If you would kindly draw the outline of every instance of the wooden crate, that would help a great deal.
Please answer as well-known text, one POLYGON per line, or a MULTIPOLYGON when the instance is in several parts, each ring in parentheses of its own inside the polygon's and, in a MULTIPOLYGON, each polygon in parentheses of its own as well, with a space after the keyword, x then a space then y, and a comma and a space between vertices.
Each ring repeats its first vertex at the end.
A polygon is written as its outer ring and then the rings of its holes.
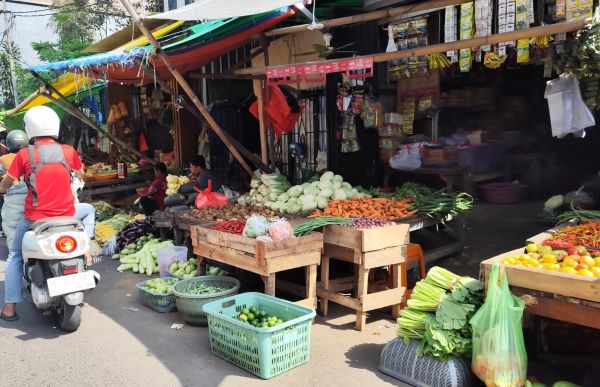
MULTIPOLYGON (((595 302, 600 302, 600 278, 593 278, 557 272, 524 267, 520 266, 502 265, 508 276, 509 285, 526 289, 530 289, 554 294, 566 297, 570 297, 595 302)), ((490 273, 492 264, 501 262, 505 257, 516 255, 523 253, 523 247, 483 261, 480 269, 481 279, 486 283, 490 273)))
POLYGON ((378 255, 378 251, 391 248, 399 250, 401 246, 409 243, 409 224, 396 224, 388 226, 369 229, 358 229, 337 225, 332 225, 324 227, 323 236, 326 251, 331 252, 331 256, 343 255, 347 256, 350 249, 354 258, 354 263, 359 264, 363 263, 363 260, 367 260, 378 255))
MULTIPOLYGON (((191 238, 194 252, 201 262, 206 258, 220 262, 261 275, 265 285, 265 294, 275 296, 275 277, 276 273, 287 270, 299 268, 305 268, 306 276, 306 299, 299 301, 303 305, 315 308, 317 304, 316 293, 317 265, 320 264, 323 245, 323 233, 315 233, 287 240, 272 242, 265 242, 242 236, 209 229, 201 226, 191 226, 191 238)), ((204 265, 198 264, 199 269, 204 265)))
POLYGON ((176 214, 172 212, 161 211, 157 211, 152 215, 154 222, 155 226, 161 228, 163 227, 168 228, 173 228, 176 224, 175 216, 176 214))

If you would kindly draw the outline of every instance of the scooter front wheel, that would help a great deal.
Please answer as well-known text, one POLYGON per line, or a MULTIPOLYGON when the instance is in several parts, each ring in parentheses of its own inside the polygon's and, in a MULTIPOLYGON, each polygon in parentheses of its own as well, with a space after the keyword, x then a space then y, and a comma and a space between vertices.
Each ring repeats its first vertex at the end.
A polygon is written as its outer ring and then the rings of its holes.
POLYGON ((70 331, 75 331, 79 328, 81 321, 81 305, 69 305, 62 298, 61 303, 61 307, 57 314, 59 327, 65 331, 72 332, 70 331))

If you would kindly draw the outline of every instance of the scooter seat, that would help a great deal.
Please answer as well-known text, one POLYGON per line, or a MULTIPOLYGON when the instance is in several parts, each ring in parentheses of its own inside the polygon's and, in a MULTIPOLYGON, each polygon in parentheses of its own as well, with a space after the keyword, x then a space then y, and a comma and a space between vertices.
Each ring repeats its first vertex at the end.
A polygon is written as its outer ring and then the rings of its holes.
POLYGON ((41 219, 36 221, 32 224, 30 229, 37 234, 43 233, 51 228, 55 230, 57 229, 84 230, 84 227, 81 221, 74 217, 64 216, 62 217, 54 217, 41 219))

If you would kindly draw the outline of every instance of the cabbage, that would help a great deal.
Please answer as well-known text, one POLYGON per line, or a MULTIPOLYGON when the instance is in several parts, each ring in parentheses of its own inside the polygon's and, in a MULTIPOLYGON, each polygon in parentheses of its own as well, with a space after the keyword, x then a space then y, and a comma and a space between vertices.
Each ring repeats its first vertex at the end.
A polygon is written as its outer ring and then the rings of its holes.
POLYGON ((293 215, 299 214, 302 210, 302 206, 299 204, 295 203, 293 204, 288 204, 286 207, 286 212, 293 215))
POLYGON ((324 209, 327 208, 328 204, 328 199, 322 196, 320 196, 316 198, 317 207, 320 209, 324 209))
POLYGON ((294 197, 296 198, 302 195, 303 191, 303 187, 297 185, 292 187, 287 191, 287 193, 290 197, 294 197))
POLYGON ((334 173, 330 171, 326 171, 328 172, 323 173, 322 177, 321 175, 320 181, 331 181, 334 177, 334 173))
POLYGON ((263 216, 252 215, 246 222, 246 224, 242 233, 243 235, 248 237, 255 238, 262 235, 266 235, 268 230, 269 223, 267 219, 263 216))
POLYGON ((342 182, 341 187, 345 189, 352 189, 352 186, 347 182, 342 182))
POLYGON ((314 196, 318 195, 320 191, 318 187, 309 187, 304 190, 304 195, 314 195, 314 196))
POLYGON ((338 189, 334 191, 332 198, 334 200, 343 200, 347 199, 347 197, 346 192, 342 189, 338 189))
POLYGON ((302 212, 310 212, 315 210, 316 208, 317 210, 317 204, 315 201, 311 201, 309 202, 303 203, 302 208, 302 212))
POLYGON ((345 192, 346 196, 347 199, 354 198, 355 196, 354 191, 353 193, 352 189, 345 189, 344 187, 343 191, 345 192))
POLYGON ((256 195, 258 193, 257 189, 253 189, 255 188, 251 189, 249 192, 249 195, 252 196, 256 195))
POLYGON ((238 203, 244 206, 248 205, 247 204, 248 199, 249 199, 248 195, 241 195, 237 200, 238 203))
POLYGON ((306 194, 299 198, 299 203, 304 204, 304 203, 313 202, 316 200, 316 195, 308 194, 306 194))
POLYGON ((289 197, 290 196, 286 193, 282 193, 277 197, 277 201, 282 202, 284 203, 288 201, 289 197))
POLYGON ((332 184, 332 188, 333 190, 341 188, 341 182, 335 181, 332 184))
POLYGON ((258 188, 261 184, 262 183, 258 180, 254 179, 252 179, 250 184, 251 188, 258 188))
POLYGON ((321 197, 328 199, 329 198, 333 195, 333 190, 330 188, 324 188, 326 189, 322 189, 319 193, 318 196, 321 197))
POLYGON ((307 188, 311 186, 311 183, 307 182, 306 182, 301 185, 303 189, 307 188))
POLYGON ((272 204, 271 209, 274 211, 281 211, 282 207, 286 204, 285 203, 278 201, 277 201, 272 204))
POLYGON ((319 189, 323 190, 324 189, 333 187, 332 186, 332 182, 327 180, 328 181, 323 181, 318 184, 319 189))
POLYGON ((264 196, 268 196, 270 192, 269 188, 267 186, 263 185, 259 187, 258 190, 259 193, 264 196))
POLYGON ((319 183, 321 182, 318 181, 316 181, 312 183, 311 182, 310 187, 317 187, 317 188, 319 187, 319 183))
POLYGON ((265 206, 270 209, 272 209, 275 202, 273 201, 267 201, 266 203, 265 201, 265 206))
POLYGON ((261 202, 260 203, 264 202, 265 198, 260 194, 256 194, 258 195, 255 195, 253 199, 257 202, 261 202))
POLYGON ((279 195, 277 193, 273 193, 273 191, 268 197, 270 201, 277 201, 279 195))
POLYGON ((298 203, 298 198, 294 197, 290 197, 286 203, 289 204, 293 204, 298 203))
POLYGON ((332 180, 333 182, 337 182, 342 183, 343 181, 343 177, 339 175, 335 175, 332 180))

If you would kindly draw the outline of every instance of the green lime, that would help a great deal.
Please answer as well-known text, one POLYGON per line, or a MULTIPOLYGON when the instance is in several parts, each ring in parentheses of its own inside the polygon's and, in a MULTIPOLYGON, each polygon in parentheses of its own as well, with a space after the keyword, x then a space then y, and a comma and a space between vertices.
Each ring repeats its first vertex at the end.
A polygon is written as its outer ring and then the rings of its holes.
POLYGON ((252 321, 255 320, 255 315, 252 313, 250 313, 247 315, 248 321, 252 321))
POLYGON ((251 312, 256 314, 257 312, 257 308, 254 306, 253 305, 250 309, 251 312))
POLYGON ((241 313, 244 314, 248 315, 250 312, 248 308, 244 308, 241 313))
POLYGON ((267 315, 265 311, 260 311, 259 313, 260 317, 266 317, 267 315))
POLYGON ((265 317, 261 317, 260 320, 261 323, 267 322, 267 319, 265 317))
POLYGON ((276 324, 276 322, 274 321, 270 321, 268 324, 269 327, 274 327, 276 324))
POLYGON ((261 327, 263 328, 267 328, 269 327, 268 323, 264 322, 262 324, 261 322, 261 327))
POLYGON ((248 322, 248 316, 244 314, 241 314, 239 317, 241 320, 246 322, 247 320, 248 322))
POLYGON ((279 319, 277 320, 277 324, 282 324, 283 322, 283 320, 279 319))

